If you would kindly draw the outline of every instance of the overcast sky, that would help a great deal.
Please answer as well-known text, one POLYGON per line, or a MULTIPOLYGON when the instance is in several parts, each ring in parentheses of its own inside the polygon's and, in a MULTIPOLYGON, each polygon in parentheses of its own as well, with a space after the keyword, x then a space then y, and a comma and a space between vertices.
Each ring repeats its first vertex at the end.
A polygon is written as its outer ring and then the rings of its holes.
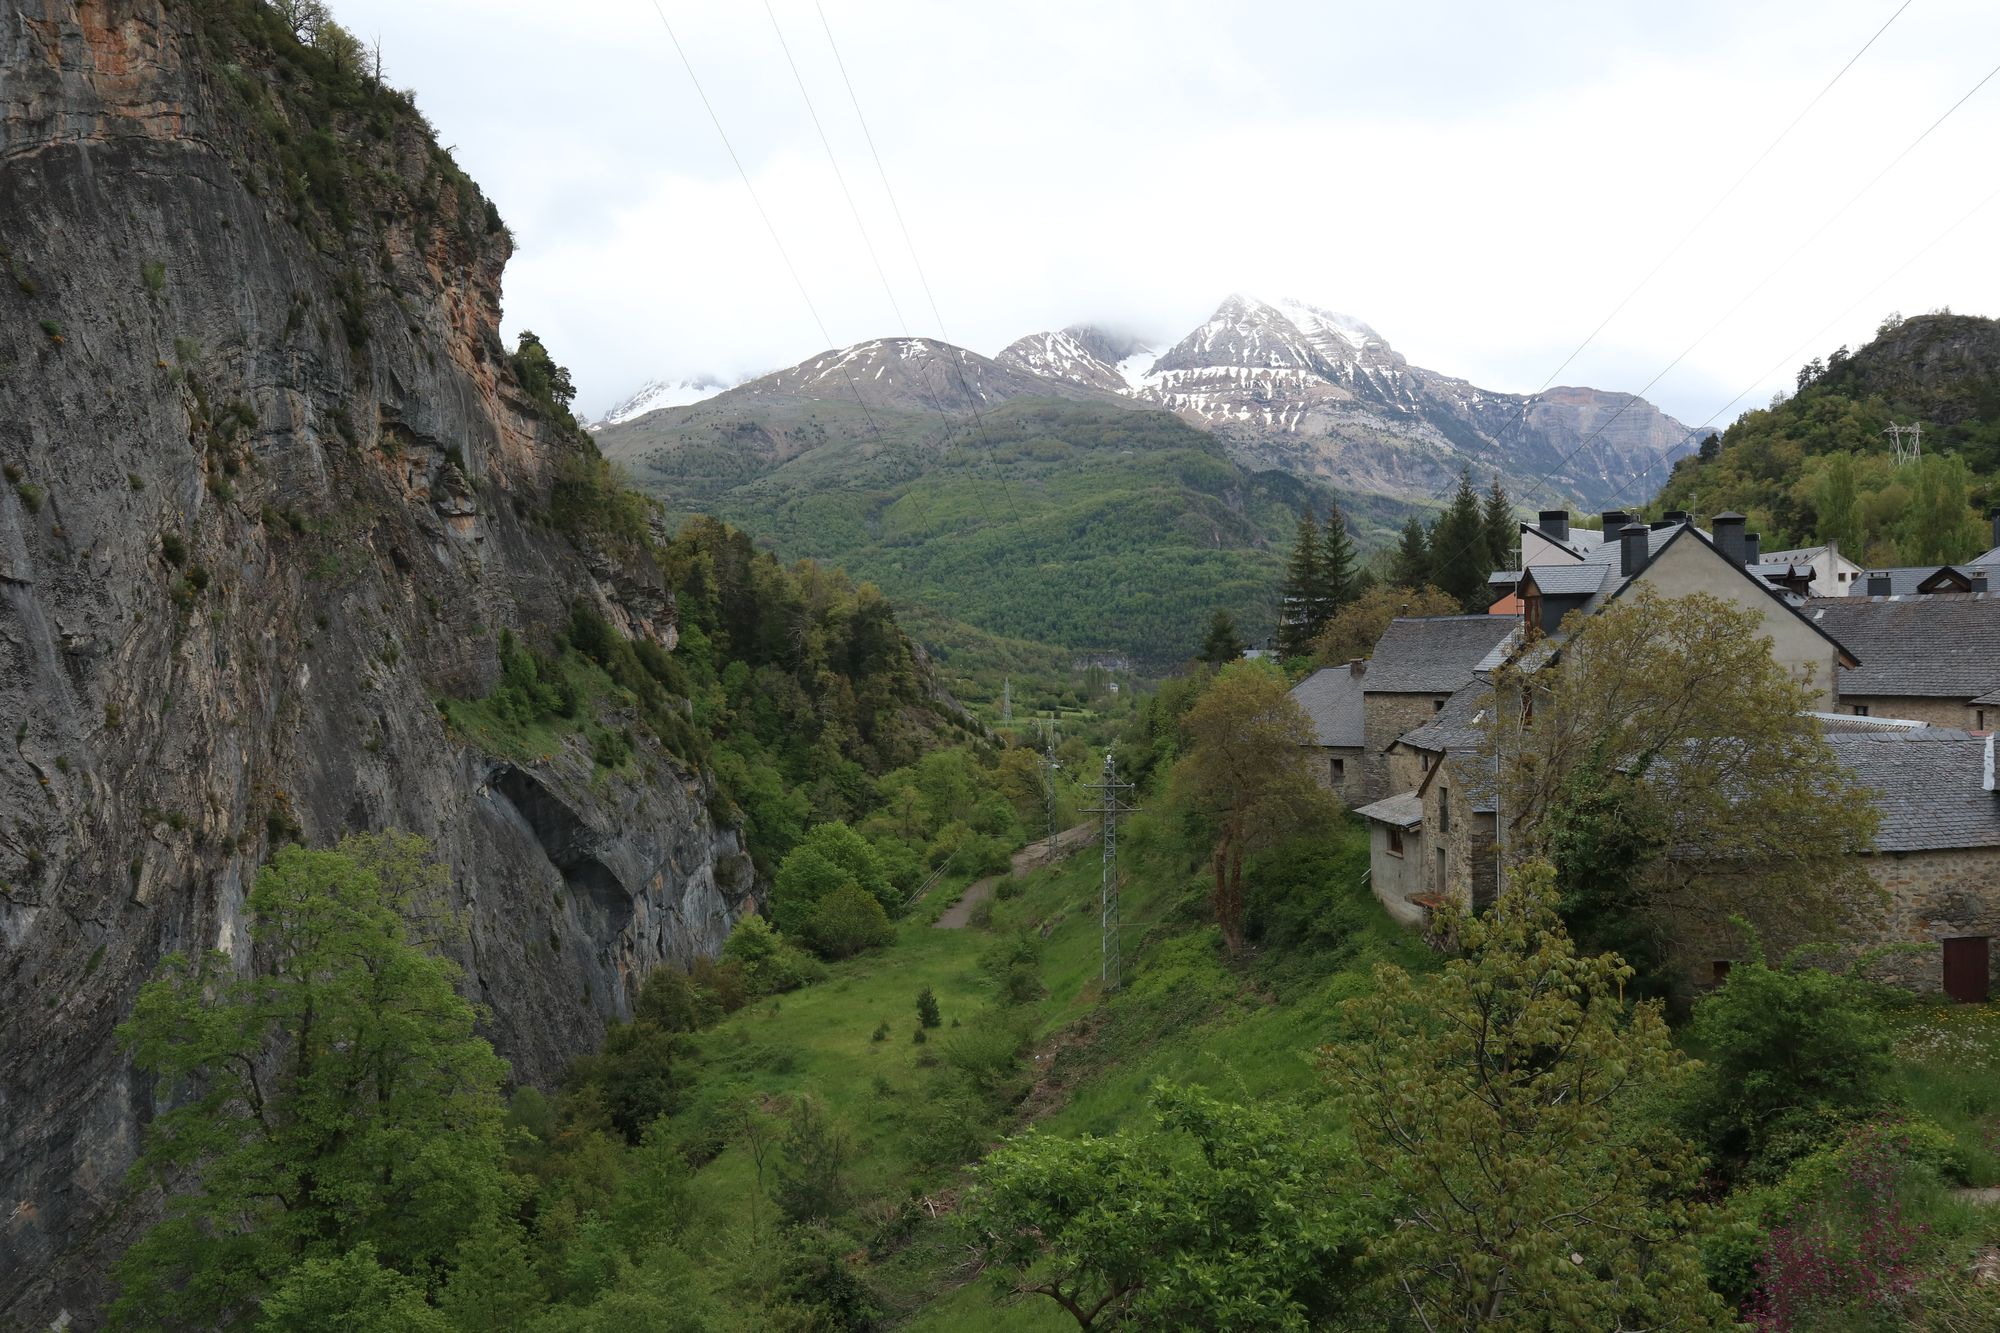
MULTIPOLYGON (((1024 333, 1092 320, 1170 341, 1202 321, 1230 291, 1301 299, 1365 319, 1412 361, 1498 390, 1536 390, 1899 6, 1901 0, 1459 3, 950 3, 946 0, 820 0, 951 339, 989 355, 1024 333)), ((505 280, 508 333, 533 327, 576 375, 580 411, 595 416, 650 377, 747 376, 870 336, 939 333, 812 0, 771 2, 894 294, 885 294, 762 0, 660 0, 825 325, 809 313, 648 0, 332 0, 339 19, 383 48, 388 78, 411 89, 455 156, 497 202, 519 243, 505 280)), ((1866 339, 1889 310, 2000 313, 1999 201, 2000 83, 1993 79, 1852 206, 1856 193, 2000 61, 2000 6, 1989 0, 1914 0, 1789 137, 1557 380, 1637 392, 1720 319, 1724 321, 1647 394, 1689 426, 1705 421, 1748 385, 1755 406, 1807 356, 1866 339)))

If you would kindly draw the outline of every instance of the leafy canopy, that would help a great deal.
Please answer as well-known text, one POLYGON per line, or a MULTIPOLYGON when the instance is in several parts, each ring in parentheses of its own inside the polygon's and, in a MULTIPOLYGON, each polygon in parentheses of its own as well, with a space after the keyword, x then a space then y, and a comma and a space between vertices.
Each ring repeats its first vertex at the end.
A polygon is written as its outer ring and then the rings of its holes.
POLYGON ((1581 956, 1556 915, 1552 867, 1537 862, 1518 869, 1492 909, 1478 918, 1447 907, 1443 926, 1465 950, 1437 975, 1419 980, 1395 966, 1376 969, 1377 992, 1347 1003, 1352 1038, 1321 1053, 1372 1191, 1397 1221, 1376 1231, 1367 1248, 1384 1289, 1430 1330, 1722 1329, 1733 1326, 1704 1279, 1697 1242, 1705 1217, 1690 1196, 1699 1183, 1699 1156, 1644 1112, 1642 1097, 1679 1084, 1688 1073, 1656 1003, 1628 1004, 1622 995, 1632 971, 1613 955, 1581 956))

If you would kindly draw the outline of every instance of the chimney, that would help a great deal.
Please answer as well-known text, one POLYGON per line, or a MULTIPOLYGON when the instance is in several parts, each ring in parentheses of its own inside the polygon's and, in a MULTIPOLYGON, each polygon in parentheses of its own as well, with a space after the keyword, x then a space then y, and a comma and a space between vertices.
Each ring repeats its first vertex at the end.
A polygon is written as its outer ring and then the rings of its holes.
POLYGON ((1890 596, 1891 582, 1890 577, 1886 572, 1872 571, 1867 574, 1866 595, 1871 596, 1890 596))
POLYGON ((1715 546, 1725 559, 1740 567, 1748 563, 1744 529, 1747 521, 1746 515, 1731 511, 1715 515, 1711 521, 1715 546))
POLYGON ((1989 792, 1996 792, 1995 747, 1995 736, 1989 732, 1985 742, 1983 768, 1983 789, 1989 792))
POLYGON ((1618 531, 1621 547, 1621 574, 1626 577, 1634 577, 1645 569, 1649 554, 1649 529, 1643 523, 1629 522, 1618 531))
POLYGON ((2000 546, 2000 506, 1989 510, 1990 532, 1994 546, 2000 546))
POLYGON ((1601 517, 1603 540, 1607 542, 1617 541, 1622 528, 1631 521, 1630 516, 1621 510, 1602 511, 1601 517))
POLYGON ((1567 542, 1569 538, 1569 512, 1565 510, 1544 510, 1539 513, 1539 527, 1546 534, 1558 541, 1567 542))
POLYGON ((1687 522, 1689 517, 1686 511, 1665 511, 1661 519, 1649 524, 1654 530, 1661 530, 1682 524, 1687 522))
POLYGON ((1971 571, 1970 578, 1970 592, 1983 593, 1988 591, 1988 576, 1986 568, 1976 568, 1971 571))
POLYGON ((1365 675, 1367 659, 1358 658, 1350 660, 1347 667, 1352 677, 1359 678, 1365 675))
POLYGON ((1761 562, 1761 533, 1746 533, 1742 539, 1742 547, 1745 564, 1753 565, 1761 562))

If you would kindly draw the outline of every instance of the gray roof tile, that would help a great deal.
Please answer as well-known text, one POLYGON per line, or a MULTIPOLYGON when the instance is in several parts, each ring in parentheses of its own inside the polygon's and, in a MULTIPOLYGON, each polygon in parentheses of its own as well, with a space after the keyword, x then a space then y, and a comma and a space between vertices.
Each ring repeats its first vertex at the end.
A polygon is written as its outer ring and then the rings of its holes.
POLYGON ((1319 746, 1360 747, 1364 744, 1363 687, 1366 676, 1356 675, 1348 666, 1320 669, 1291 689, 1291 695, 1312 722, 1319 746))
POLYGON ((1400 736, 1399 742, 1424 750, 1458 752, 1476 750, 1479 746, 1483 731, 1483 722, 1492 703, 1493 689, 1483 681, 1475 680, 1453 694, 1431 721, 1400 736))
POLYGON ((1877 852, 1900 852, 2000 846, 2000 795, 1982 788, 1987 740, 1948 729, 1934 728, 1915 732, 1829 734, 1826 739, 1838 758, 1862 784, 1873 789, 1880 820, 1875 841, 1877 852))
POLYGON ((1859 661, 1859 666, 1841 671, 1839 686, 1842 695, 1935 697, 1969 700, 2000 687, 2000 593, 1885 598, 1856 595, 1808 599, 1805 616, 1844 644, 1859 661))
POLYGON ((1415 791, 1395 795, 1356 809, 1355 813, 1363 817, 1400 828, 1407 829, 1419 826, 1422 820, 1422 803, 1415 791))
POLYGON ((1423 618, 1399 618, 1391 622, 1376 644, 1362 686, 1367 693, 1452 693, 1471 680, 1474 666, 1519 622, 1513 617, 1482 614, 1423 618))

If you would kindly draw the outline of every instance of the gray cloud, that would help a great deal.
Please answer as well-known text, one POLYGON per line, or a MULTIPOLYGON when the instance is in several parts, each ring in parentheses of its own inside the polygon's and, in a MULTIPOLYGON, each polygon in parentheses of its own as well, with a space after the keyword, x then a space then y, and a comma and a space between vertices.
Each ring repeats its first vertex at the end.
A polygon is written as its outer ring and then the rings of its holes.
MULTIPOLYGON (((1415 361, 1497 389, 1535 389, 1891 12, 1888 3, 1615 5, 1464 5, 1031 3, 1003 7, 822 0, 952 338, 989 354, 1023 332, 1088 320, 1175 337, 1232 290, 1296 296, 1365 318, 1415 361)), ((505 287, 509 328, 533 327, 574 370, 584 410, 599 410, 649 377, 750 373, 803 359, 824 343, 646 0, 334 0, 346 25, 382 43, 391 80, 412 88, 443 139, 496 200, 520 242, 505 287)), ((1903 16, 1738 194, 1560 378, 1636 391, 1781 262, 1775 277, 1650 392, 1690 425, 1754 381, 1753 405, 1791 372, 1764 373, 1986 195, 2000 123, 2000 79, 1987 87, 1801 255, 1797 245, 1987 70, 2000 49, 2000 10, 1974 0, 1928 0, 1903 16)), ((761 4, 662 1, 836 344, 899 331, 761 4)), ((775 9, 912 332, 938 332, 810 0, 778 0, 775 9)), ((1801 357, 1865 339, 1888 309, 2000 311, 1999 202, 1844 317, 1801 357)))

